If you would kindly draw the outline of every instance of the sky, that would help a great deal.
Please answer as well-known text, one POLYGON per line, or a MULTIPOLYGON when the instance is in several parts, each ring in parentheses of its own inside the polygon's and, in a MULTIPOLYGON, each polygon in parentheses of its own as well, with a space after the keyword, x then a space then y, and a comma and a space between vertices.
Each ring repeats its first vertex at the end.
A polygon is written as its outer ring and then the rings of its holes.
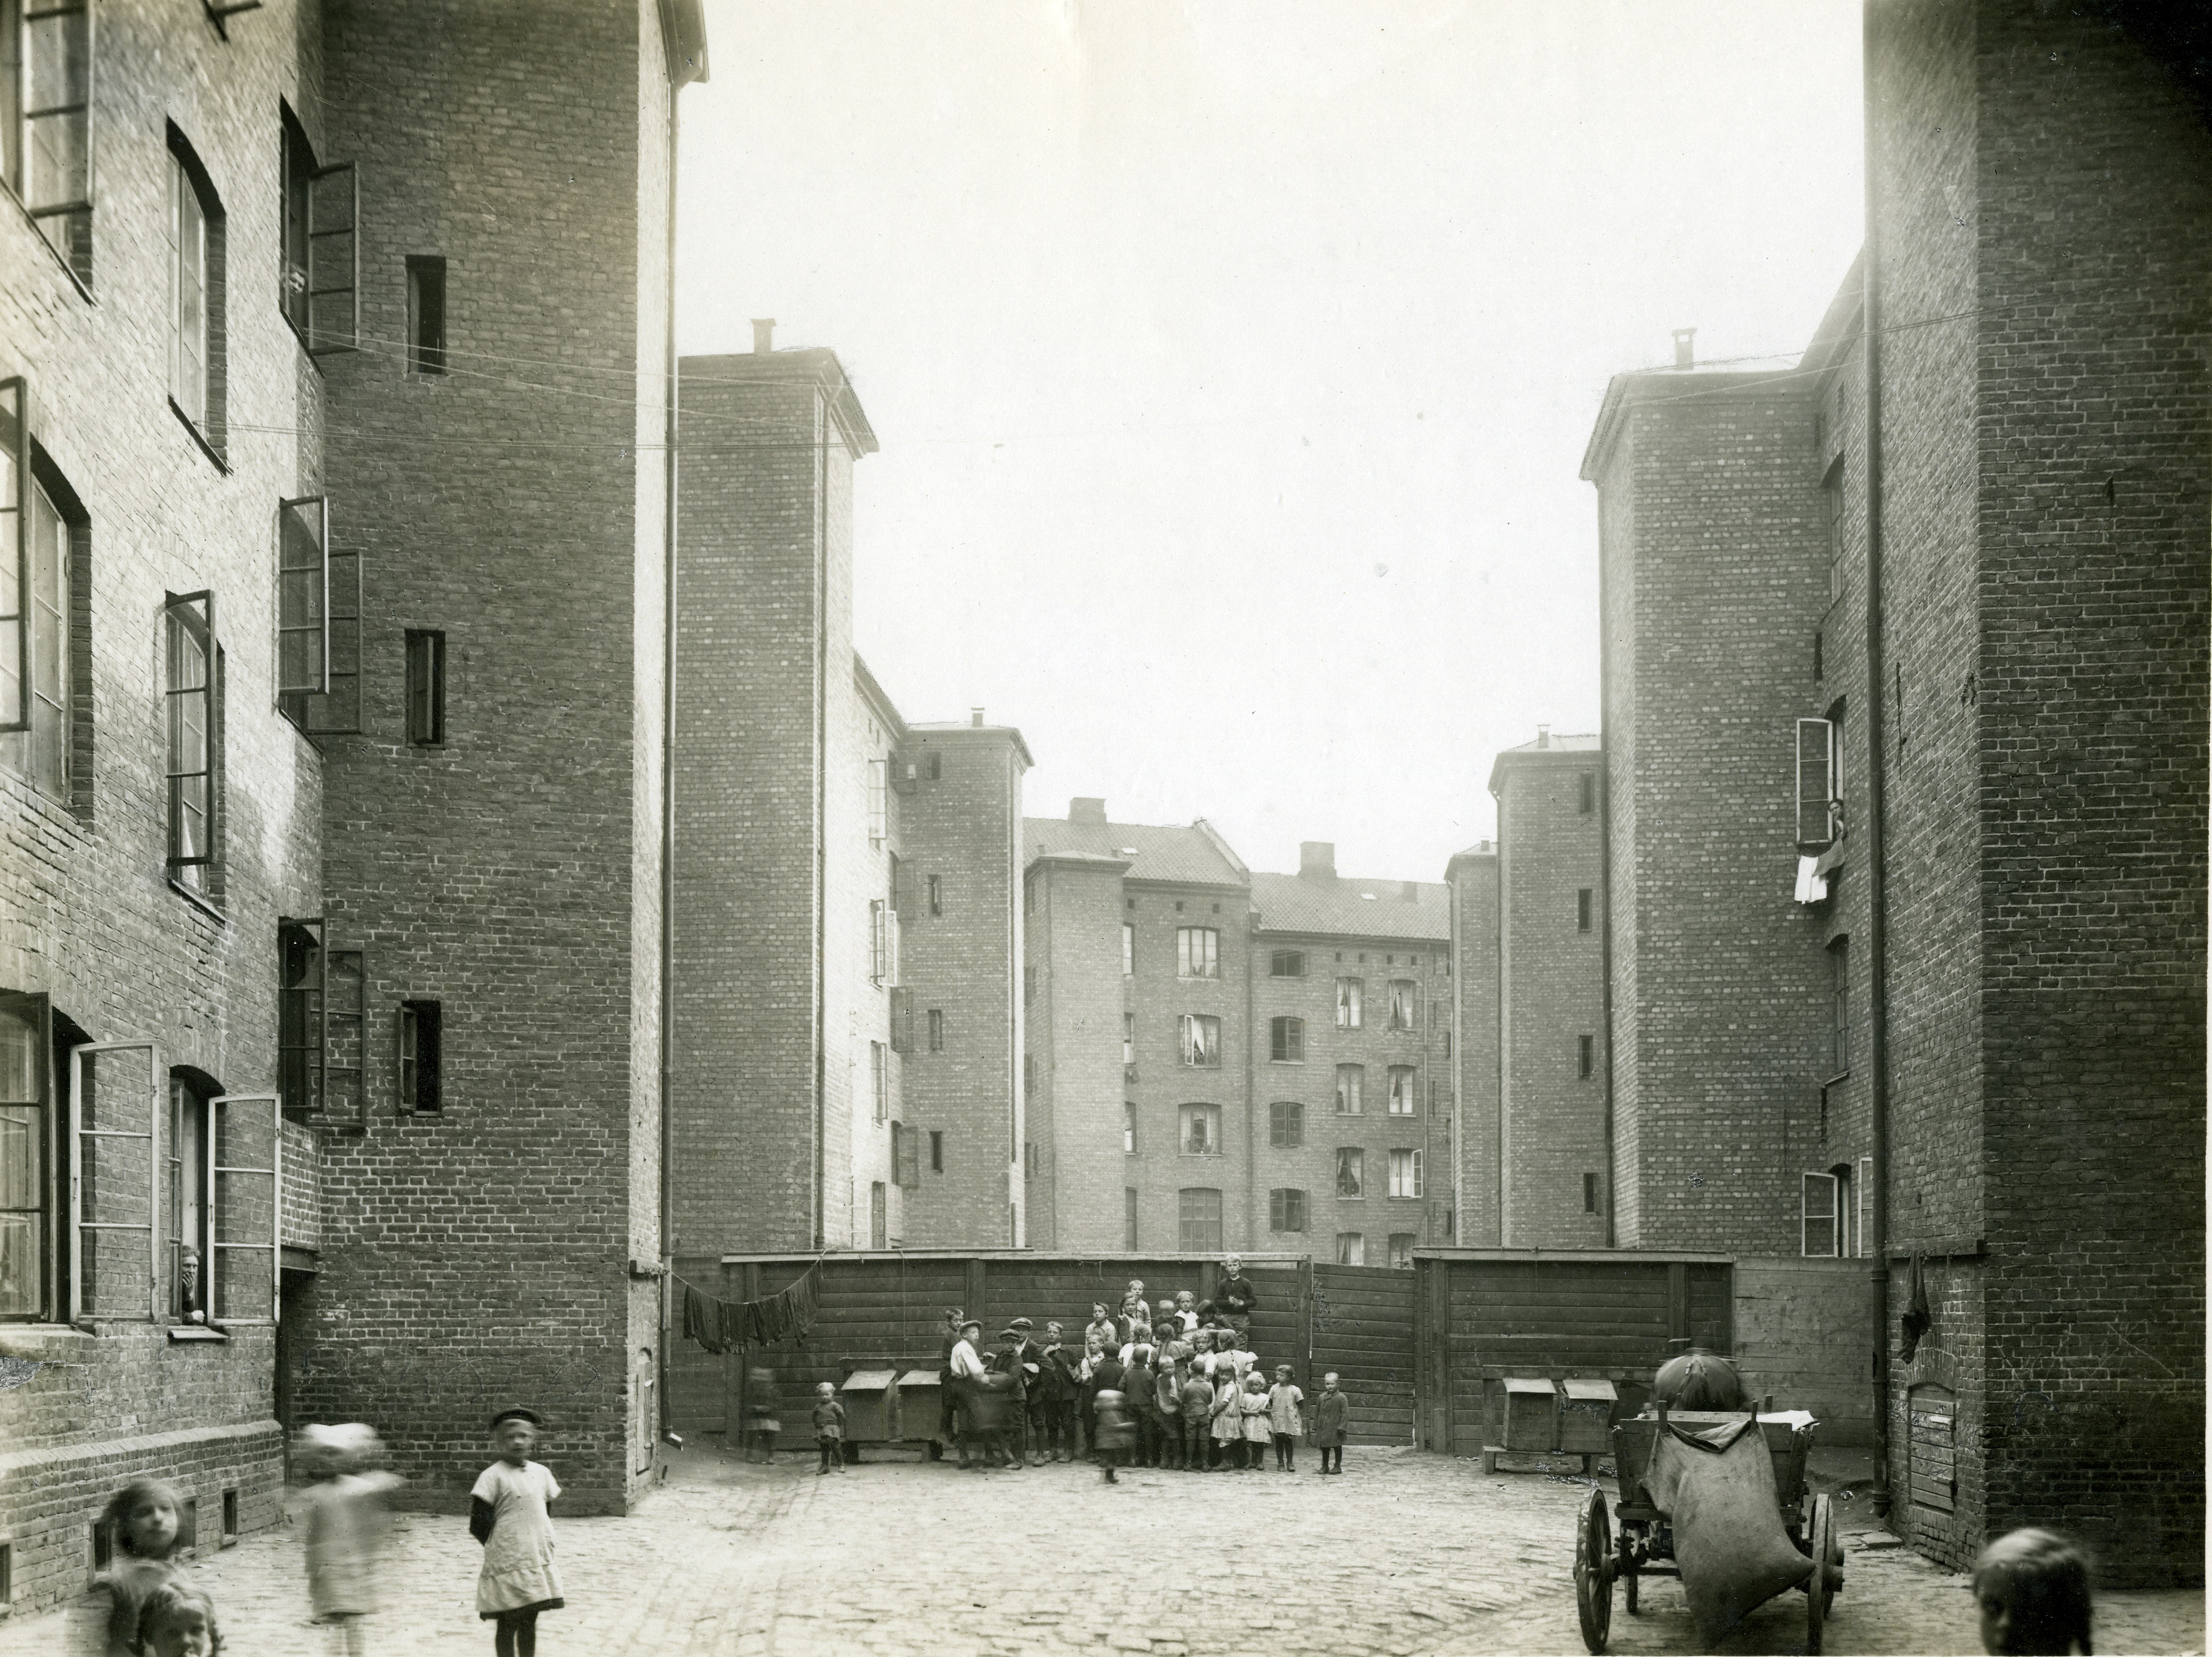
POLYGON ((1491 760, 1537 732, 1598 729, 1596 496, 1578 469, 1609 376, 1672 361, 1672 330, 1693 326, 1700 361, 1801 351, 1856 252, 1862 223, 1859 0, 707 0, 712 79, 683 92, 678 316, 685 355, 750 350, 752 318, 775 317, 778 346, 835 349, 882 445, 855 468, 855 627, 860 653, 909 721, 986 717, 1020 728, 1037 763, 1025 782, 1029 815, 1061 816, 1072 795, 1103 796, 1115 821, 1213 824, 1255 869, 1295 870, 1301 840, 1331 840, 1346 874, 1438 880, 1450 854, 1495 833, 1491 760))

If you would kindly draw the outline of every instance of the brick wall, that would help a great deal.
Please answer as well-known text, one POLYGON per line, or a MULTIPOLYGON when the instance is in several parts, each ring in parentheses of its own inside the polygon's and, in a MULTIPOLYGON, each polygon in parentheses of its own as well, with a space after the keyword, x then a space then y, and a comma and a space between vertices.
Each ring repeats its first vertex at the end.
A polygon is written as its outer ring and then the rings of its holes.
POLYGON ((1499 1027, 1499 1140, 1503 1194, 1501 1246, 1603 1247, 1607 1241, 1601 840, 1597 783, 1604 756, 1593 750, 1522 749, 1501 753, 1491 783, 1498 800, 1498 892, 1499 1027), (1589 929, 1580 929, 1582 891, 1590 892, 1589 929), (1583 1075, 1579 1038, 1590 1037, 1589 1074, 1583 1075), (1589 810, 1583 811, 1583 777, 1589 777, 1589 810))
MULTIPOLYGON (((20 212, 0 222, 0 377, 26 377, 36 481, 80 527, 72 581, 73 785, 54 798, 31 786, 18 737, 0 737, 0 990, 48 996, 65 1039, 153 1039, 163 1065, 188 1065, 229 1091, 267 1093, 276 1081, 276 919, 321 912, 320 760, 274 708, 271 558, 276 503, 323 486, 315 378, 276 306, 280 99, 303 107, 297 9, 275 0, 228 45, 198 14, 144 0, 118 0, 98 9, 90 127, 97 168, 89 298, 20 212), (222 661, 219 917, 197 906, 167 881, 161 615, 165 594, 212 590, 222 661), (219 467, 167 404, 167 122, 173 119, 206 168, 220 201, 228 281, 216 307, 229 430, 212 433, 228 469, 219 467)), ((234 1324, 228 1343, 174 1343, 146 1323, 64 1327, 50 1303, 36 1324, 0 1325, 0 1356, 17 1362, 0 1397, 0 1531, 13 1544, 19 1613, 82 1589, 89 1523, 123 1480, 143 1471, 178 1481, 218 1526, 222 1490, 237 1489, 249 1529, 275 1521, 281 1470, 269 1326, 234 1324)), ((64 1198, 56 1164, 49 1167, 51 1200, 64 1198)))
POLYGON ((1800 382, 1760 375, 1662 373, 1617 379, 1584 472, 1600 486, 1613 941, 1616 1238, 1622 1246, 1796 1252, 1798 1175, 1817 1122, 1826 996, 1816 918, 1794 901, 1793 714, 1830 582, 1807 395, 1800 382))
MULTIPOLYGON (((1411 1235, 1425 1245, 1441 1241, 1451 1195, 1443 1094, 1431 1106, 1428 1084, 1446 1075, 1438 1009, 1449 1004, 1444 947, 1383 936, 1359 938, 1267 931, 1255 935, 1251 967, 1255 1080, 1251 1100, 1255 1174, 1251 1246, 1308 1248, 1318 1260, 1335 1261, 1340 1234, 1362 1236, 1366 1266, 1388 1265, 1390 1238, 1411 1235), (1303 1236, 1270 1232, 1270 1191, 1278 1188, 1304 1190, 1308 1198, 1308 1229, 1303 1236), (1279 1063, 1271 1058, 1271 1023, 1276 1016, 1297 1016, 1305 1021, 1304 1063, 1279 1063), (1304 1143, 1293 1149, 1272 1145, 1270 1106, 1279 1100, 1304 1106, 1304 1143), (1421 1197, 1391 1196, 1390 1153, 1421 1152, 1421 1197), (1413 983, 1416 1028, 1406 1033, 1388 1028, 1388 991, 1393 979, 1413 983), (1364 981, 1362 1025, 1355 1030, 1336 1026, 1336 980, 1342 976, 1364 981), (1337 1069, 1345 1063, 1364 1069, 1363 1111, 1355 1117, 1336 1110, 1337 1069), (1364 1196, 1349 1199, 1338 1195, 1338 1149, 1356 1148, 1362 1154, 1364 1196), (1388 1088, 1393 1067, 1413 1070, 1413 1110, 1393 1114, 1388 1088), (1270 954, 1284 947, 1300 951, 1307 966, 1303 978, 1270 976, 1270 954)), ((1377 923, 1388 921, 1386 904, 1377 902, 1377 923)))
POLYGON ((1452 935, 1455 1026, 1453 1169, 1455 1221, 1452 1242, 1465 1246, 1496 1246, 1498 1242, 1498 930, 1497 854, 1487 841, 1473 851, 1456 854, 1448 864, 1447 879, 1452 888, 1452 935))
POLYGON ((1027 1175, 1030 1246, 1040 1248, 1117 1250, 1126 1246, 1126 1190, 1139 1190, 1138 1244, 1164 1243, 1175 1234, 1174 1197, 1146 1188, 1141 1173, 1147 1161, 1173 1156, 1173 1140, 1139 1118, 1133 1155, 1124 1152, 1124 1105, 1134 1100, 1146 1066, 1138 1061, 1139 1083, 1125 1082, 1121 993, 1125 860, 1063 855, 1036 859, 1027 870, 1024 920, 1028 1051, 1027 1139, 1036 1148, 1027 1175))
POLYGON ((905 852, 901 877, 902 968, 913 1006, 912 1043, 902 1065, 902 1112, 906 1130, 919 1134, 919 1187, 904 1194, 904 1236, 908 1246, 994 1246, 1008 1241, 1009 1169, 1023 1137, 1046 1139, 1024 1121, 1020 1092, 1022 1051, 1021 789, 1030 758, 1018 734, 1004 728, 913 726, 901 759, 915 767, 914 793, 898 802, 905 852), (943 1048, 930 1048, 930 1010, 942 1014, 943 1048), (942 1133, 943 1168, 933 1167, 928 1135, 942 1133), (928 880, 938 880, 939 911, 930 912, 928 880))
POLYGON ((2203 464, 2212 412, 2204 355, 2212 253, 2212 138, 2148 36, 2108 20, 1985 3, 1969 9, 1900 8, 1883 19, 1869 72, 1891 117, 1876 132, 1885 308, 1894 322, 1936 306, 1973 315, 1942 329, 1935 356, 1885 351, 1885 448, 1893 483, 1885 545, 1905 710, 1899 772, 1916 797, 1893 832, 1912 882, 1893 900, 1893 998, 1902 1004, 1895 1083, 1895 1242, 1923 1246, 1946 1233, 1986 1239, 1986 1258, 1946 1268, 1933 1353, 1899 1376, 1899 1392, 1941 1368, 1960 1391, 1962 1490, 1953 1518, 1913 1505, 1905 1522, 1939 1557, 1964 1559, 1982 1532, 2046 1522, 2082 1536, 2112 1582, 2201 1577, 2204 1217, 2203 1210, 2207 504, 2203 464), (1978 969, 1960 993, 1943 989, 1963 949, 1978 969), (1943 1110, 1963 1079, 1979 1108, 1943 1110), (1936 624, 1905 620, 1923 593, 1936 624), (1939 223, 1935 201, 1962 203, 1939 223))
POLYGON ((676 771, 672 1111, 678 1179, 672 1192, 672 1247, 679 1255, 715 1257, 729 1248, 811 1247, 816 1230, 822 892, 816 851, 823 822, 825 552, 819 523, 818 387, 806 379, 748 380, 745 358, 701 358, 683 363, 684 439, 680 484, 676 771))
POLYGON ((666 85, 653 6, 538 8, 526 32, 496 13, 455 3, 384 8, 332 2, 324 14, 330 150, 361 166, 362 352, 327 363, 333 519, 364 552, 362 734, 331 744, 325 819, 333 939, 366 948, 370 1054, 386 1053, 400 998, 443 1002, 442 1112, 399 1117, 388 1063, 368 1068, 368 1130, 326 1149, 323 1267, 295 1387, 303 1412, 367 1418, 384 1434, 417 1502, 455 1507, 483 1459, 486 1422, 499 1406, 526 1401, 547 1414, 545 1450, 579 1511, 622 1510, 648 1472, 634 1452, 647 1398, 634 1362, 657 1322, 652 1290, 627 1278, 632 1252, 655 1240, 657 940, 660 460, 641 447, 660 431, 659 294, 665 283, 666 85), (447 741, 415 747, 404 737, 404 629, 447 633, 447 741), (447 259, 447 375, 407 373, 405 257, 447 259), (580 393, 645 386, 637 398, 580 393))

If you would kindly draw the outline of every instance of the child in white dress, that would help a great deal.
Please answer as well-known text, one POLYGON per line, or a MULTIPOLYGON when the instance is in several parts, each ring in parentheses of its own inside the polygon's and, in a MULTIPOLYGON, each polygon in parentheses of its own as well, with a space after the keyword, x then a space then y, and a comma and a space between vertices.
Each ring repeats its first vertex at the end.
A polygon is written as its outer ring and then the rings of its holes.
POLYGON ((541 1611, 561 1607, 564 1604, 547 1505, 562 1492, 550 1470, 529 1459, 541 1419, 528 1410, 514 1409, 501 1412, 492 1422, 494 1443, 501 1459, 485 1470, 472 1489, 471 1532, 485 1548, 477 1592, 479 1618, 495 1621, 496 1657, 535 1657, 535 1621, 541 1611))

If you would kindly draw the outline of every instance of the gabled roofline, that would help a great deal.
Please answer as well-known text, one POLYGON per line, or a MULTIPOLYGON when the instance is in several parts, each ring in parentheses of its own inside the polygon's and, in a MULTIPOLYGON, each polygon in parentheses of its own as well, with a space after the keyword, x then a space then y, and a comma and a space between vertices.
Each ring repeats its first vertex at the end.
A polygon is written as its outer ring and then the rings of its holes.
POLYGON ((906 722, 864 661, 856 651, 853 658, 856 685, 865 699, 872 703, 892 728, 896 740, 904 740, 908 734, 906 722))
POLYGON ((1194 819, 1192 827, 1200 832, 1213 848, 1231 867, 1248 886, 1251 871, 1222 835, 1203 817, 1194 819))

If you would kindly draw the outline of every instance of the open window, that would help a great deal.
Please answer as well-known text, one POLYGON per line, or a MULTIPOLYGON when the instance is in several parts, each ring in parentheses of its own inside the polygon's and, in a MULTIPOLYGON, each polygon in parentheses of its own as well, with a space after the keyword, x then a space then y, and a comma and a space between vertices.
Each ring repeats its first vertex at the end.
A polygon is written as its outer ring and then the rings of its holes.
POLYGON ((1800 852, 1809 856, 1826 849, 1841 833, 1842 802, 1840 794, 1839 733, 1836 722, 1827 719, 1801 719, 1796 722, 1796 816, 1797 843, 1800 852))
POLYGON ((312 356, 357 349, 357 179, 353 163, 320 166, 305 131, 289 107, 283 107, 282 186, 283 203, 281 309, 312 356))
POLYGON ((90 82, 92 76, 91 21, 88 0, 0 0, 0 171, 47 241, 79 282, 89 286, 93 275, 92 253, 90 82))
POLYGON ((276 1094, 219 1095, 206 1101, 207 1288, 210 1317, 218 1324, 274 1323, 276 1313, 280 1264, 281 1154, 280 1101, 276 1094))
POLYGON ((361 1060, 365 986, 362 951, 327 949, 324 919, 285 917, 279 920, 278 1092, 283 1114, 293 1119, 338 1129, 359 1128, 362 1123, 361 1060))
POLYGON ((1801 1254, 1806 1258, 1834 1258, 1841 1252, 1838 1179, 1831 1173, 1806 1173, 1801 1179, 1801 1254))
POLYGON ((359 729, 361 562, 358 551, 339 551, 331 545, 327 498, 313 496, 281 501, 278 514, 276 705, 284 715, 309 734, 356 733, 359 729))
POLYGON ((82 1044, 70 1049, 69 1208, 70 1263, 68 1302, 70 1320, 156 1321, 162 1313, 164 1281, 161 1263, 161 1167, 156 1130, 167 1079, 155 1044, 142 1039, 82 1044))
POLYGON ((218 796, 217 683, 212 594, 202 592, 167 597, 165 610, 166 774, 168 872, 171 879, 202 897, 212 896, 218 796))

